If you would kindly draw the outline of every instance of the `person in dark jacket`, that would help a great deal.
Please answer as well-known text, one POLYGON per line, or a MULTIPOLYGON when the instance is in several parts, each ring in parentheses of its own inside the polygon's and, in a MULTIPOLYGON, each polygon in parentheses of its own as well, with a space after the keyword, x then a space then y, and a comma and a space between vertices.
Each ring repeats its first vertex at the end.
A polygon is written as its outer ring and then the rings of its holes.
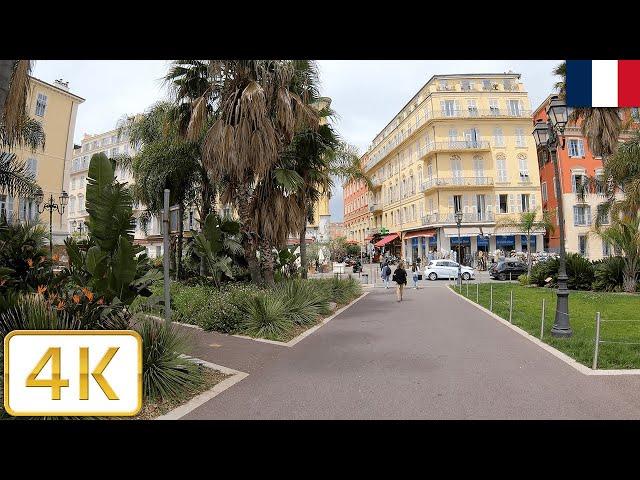
POLYGON ((404 287, 407 283, 407 273, 405 269, 405 265, 404 261, 400 261, 398 265, 393 274, 392 280, 396 282, 397 286, 397 301, 401 303, 403 296, 403 291, 404 287))

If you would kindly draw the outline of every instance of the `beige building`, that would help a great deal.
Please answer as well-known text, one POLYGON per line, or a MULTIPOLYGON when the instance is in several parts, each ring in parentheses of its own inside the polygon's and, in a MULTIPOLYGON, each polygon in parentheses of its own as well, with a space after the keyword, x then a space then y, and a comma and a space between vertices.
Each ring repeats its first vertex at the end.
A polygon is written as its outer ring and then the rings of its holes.
MULTIPOLYGON (((390 233, 378 246, 398 244, 402 256, 408 259, 425 258, 428 251, 448 252, 454 249, 465 263, 471 263, 479 250, 491 253, 527 249, 522 240, 523 232, 495 229, 497 219, 540 207, 540 187, 535 143, 531 133, 531 105, 519 73, 496 74, 435 75, 427 82, 376 137, 369 149, 365 170, 375 187, 369 199, 371 234, 386 228, 390 233), (461 235, 459 240, 454 213, 463 212, 461 235)), ((537 232, 534 249, 543 249, 542 232, 537 232)))
MULTIPOLYGON (((68 83, 58 79, 53 85, 32 77, 26 106, 28 115, 42 124, 45 134, 45 148, 32 151, 28 148, 18 148, 14 150, 18 160, 23 160, 31 171, 35 172, 37 182, 42 189, 44 196, 44 202, 48 202, 52 195, 55 203, 60 203, 59 199, 68 184, 70 174, 74 144, 73 139, 78 107, 85 100, 69 91, 68 83)), ((49 225, 49 211, 39 214, 35 200, 28 198, 14 198, 0 193, 0 209, 11 219, 22 221, 40 219, 45 225, 49 225)), ((53 211, 52 224, 53 242, 61 245, 68 234, 67 208, 61 216, 57 211, 53 211)))

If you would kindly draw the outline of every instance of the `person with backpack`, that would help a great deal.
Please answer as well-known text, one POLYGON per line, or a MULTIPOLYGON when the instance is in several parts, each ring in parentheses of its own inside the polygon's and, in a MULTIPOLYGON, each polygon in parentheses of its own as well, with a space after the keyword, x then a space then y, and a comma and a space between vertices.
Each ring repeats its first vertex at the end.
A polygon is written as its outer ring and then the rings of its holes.
POLYGON ((391 269, 387 261, 385 263, 382 269, 381 277, 385 286, 385 288, 389 289, 389 279, 391 275, 391 269))
POLYGON ((420 265, 415 262, 411 266, 413 285, 414 283, 414 289, 418 289, 419 270, 419 266, 420 265))
POLYGON ((404 261, 400 261, 400 262, 394 272, 392 280, 396 282, 397 286, 397 301, 401 302, 403 297, 403 293, 404 287, 407 283, 407 273, 405 269, 405 265, 404 261))

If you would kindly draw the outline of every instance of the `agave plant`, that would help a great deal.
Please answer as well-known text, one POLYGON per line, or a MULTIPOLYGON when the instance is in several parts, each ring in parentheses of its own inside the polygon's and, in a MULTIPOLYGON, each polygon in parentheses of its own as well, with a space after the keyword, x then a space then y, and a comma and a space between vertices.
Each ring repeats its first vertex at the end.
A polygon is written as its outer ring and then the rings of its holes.
POLYGON ((282 336, 289 332, 293 325, 292 321, 287 314, 287 306, 282 296, 261 292, 247 298, 238 306, 243 315, 242 326, 243 331, 249 335, 274 340, 280 340, 282 336))
POLYGON ((198 233, 194 231, 192 233, 194 239, 193 246, 194 251, 200 258, 204 259, 207 269, 212 276, 216 286, 219 287, 223 274, 230 278, 234 278, 231 269, 234 260, 229 256, 243 252, 242 245, 236 238, 241 228, 238 223, 226 218, 222 218, 217 215, 212 213, 207 216, 203 225, 202 231, 198 233))

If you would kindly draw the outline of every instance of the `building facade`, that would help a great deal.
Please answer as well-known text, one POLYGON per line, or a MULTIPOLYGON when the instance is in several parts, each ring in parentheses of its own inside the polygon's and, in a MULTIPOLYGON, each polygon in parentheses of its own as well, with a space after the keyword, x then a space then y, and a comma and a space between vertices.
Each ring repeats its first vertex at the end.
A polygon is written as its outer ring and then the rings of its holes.
POLYGON ((333 240, 340 237, 345 237, 345 230, 344 223, 342 222, 330 222, 329 225, 329 235, 331 240, 333 240))
MULTIPOLYGON (((52 84, 31 77, 26 107, 28 115, 42 124, 45 135, 45 148, 33 151, 28 148, 14 148, 17 160, 25 162, 28 169, 35 173, 36 181, 43 191, 45 203, 53 196, 54 202, 59 203, 62 192, 67 189, 71 168, 74 146, 73 139, 78 107, 85 100, 69 91, 68 83, 58 79, 52 84)), ((48 210, 39 215, 35 200, 28 198, 14 198, 0 193, 0 208, 8 219, 22 221, 33 221, 38 219, 48 227, 50 219, 48 210)), ((53 244, 61 245, 68 234, 68 206, 62 215, 53 210, 52 223, 53 244)))
MULTIPOLYGON (((371 234, 378 232, 383 228, 391 232, 377 246, 400 240, 400 255, 409 260, 424 259, 428 251, 443 252, 456 251, 456 257, 471 264, 478 251, 500 254, 513 250, 520 251, 527 248, 523 232, 512 229, 495 229, 498 218, 516 217, 520 212, 540 208, 540 187, 535 143, 532 136, 530 100, 518 73, 496 74, 435 75, 431 78, 376 137, 369 149, 365 171, 375 187, 369 198, 371 234), (461 210, 463 216, 459 239, 454 213, 461 210)), ((543 249, 543 232, 535 232, 533 250, 543 249)))
POLYGON ((369 206, 368 202, 369 196, 368 189, 366 183, 360 180, 356 181, 351 180, 343 184, 343 191, 344 213, 343 219, 345 235, 347 240, 356 242, 365 246, 369 238, 369 206))
MULTIPOLYGON (((578 253, 592 260, 597 260, 613 254, 611 247, 599 237, 591 232, 598 212, 598 205, 605 201, 604 189, 597 183, 586 189, 582 185, 586 183, 588 178, 603 180, 603 159, 593 155, 579 125, 568 124, 559 142, 564 144, 564 148, 558 148, 557 157, 560 176, 560 194, 556 191, 554 167, 546 148, 539 148, 538 153, 538 164, 541 186, 542 209, 548 213, 555 228, 552 232, 547 232, 544 239, 545 248, 553 252, 559 252, 560 241, 557 212, 559 198, 562 203, 565 219, 565 247, 568 252, 578 253)), ((546 112, 551 95, 533 112, 533 123, 540 121, 546 122, 548 118, 546 112)), ((631 118, 636 129, 640 118, 637 108, 630 110, 620 110, 621 117, 625 123, 631 118)), ((600 220, 605 227, 611 220, 605 217, 600 220)), ((622 141, 629 133, 623 133, 622 141)))

